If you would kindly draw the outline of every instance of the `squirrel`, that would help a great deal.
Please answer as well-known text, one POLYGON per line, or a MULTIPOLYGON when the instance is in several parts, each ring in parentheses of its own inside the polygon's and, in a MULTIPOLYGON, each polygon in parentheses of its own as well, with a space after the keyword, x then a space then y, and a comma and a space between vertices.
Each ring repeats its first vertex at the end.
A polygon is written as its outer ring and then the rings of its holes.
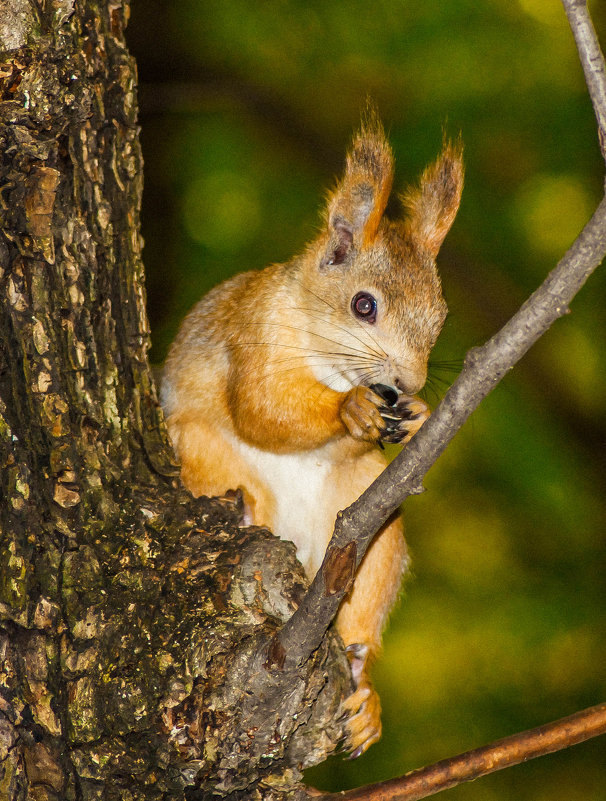
MULTIPOLYGON (((268 527, 280 538, 293 541, 307 575, 312 579, 322 562, 338 511, 354 502, 386 466, 381 442, 407 443, 430 415, 426 402, 415 396, 425 384, 429 355, 448 313, 434 260, 458 210, 463 182, 462 146, 445 140, 440 156, 402 197, 406 215, 390 221, 384 214, 391 191, 394 169, 393 153, 375 111, 369 111, 350 147, 343 176, 329 196, 320 233, 301 254, 286 262, 231 277, 204 296, 185 319, 164 363, 161 397, 169 432, 181 466, 182 483, 196 496, 222 495, 229 489, 241 488, 245 506, 244 523, 268 527)), ((408 559, 400 516, 395 515, 385 524, 372 543, 337 614, 336 627, 348 651, 355 690, 342 704, 348 719, 346 749, 356 758, 381 736, 381 704, 369 678, 369 669, 380 648, 383 626, 397 596, 408 559)))

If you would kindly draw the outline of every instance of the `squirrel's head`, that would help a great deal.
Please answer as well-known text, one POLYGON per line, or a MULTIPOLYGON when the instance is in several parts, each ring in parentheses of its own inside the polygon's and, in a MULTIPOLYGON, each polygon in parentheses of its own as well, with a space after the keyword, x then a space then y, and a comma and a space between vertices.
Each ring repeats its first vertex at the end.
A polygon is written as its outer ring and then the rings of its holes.
POLYGON ((402 196, 405 213, 401 219, 389 220, 384 215, 393 182, 393 155, 380 123, 372 111, 357 135, 347 156, 345 174, 329 197, 322 233, 308 252, 302 277, 307 289, 324 302, 323 325, 314 326, 326 336, 326 321, 334 327, 330 336, 348 349, 347 360, 330 366, 349 384, 390 383, 408 395, 418 392, 425 382, 428 356, 444 323, 447 311, 435 262, 437 254, 458 210, 463 183, 462 146, 445 141, 439 158, 424 171, 417 187, 411 187, 402 196), (353 354, 368 353, 357 361, 353 354))

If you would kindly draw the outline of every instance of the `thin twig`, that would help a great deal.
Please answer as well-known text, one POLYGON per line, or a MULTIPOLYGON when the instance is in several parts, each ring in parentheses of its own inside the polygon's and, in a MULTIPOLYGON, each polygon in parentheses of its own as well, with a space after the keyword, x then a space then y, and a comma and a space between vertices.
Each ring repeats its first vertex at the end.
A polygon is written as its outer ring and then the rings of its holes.
POLYGON ((598 136, 603 157, 606 161, 606 72, 603 54, 585 0, 562 0, 563 5, 576 43, 588 90, 594 109, 598 126, 598 136))
POLYGON ((458 785, 537 757, 552 753, 606 733, 606 702, 548 724, 496 741, 491 744, 411 772, 402 777, 348 791, 320 796, 319 801, 400 801, 417 801, 458 785))

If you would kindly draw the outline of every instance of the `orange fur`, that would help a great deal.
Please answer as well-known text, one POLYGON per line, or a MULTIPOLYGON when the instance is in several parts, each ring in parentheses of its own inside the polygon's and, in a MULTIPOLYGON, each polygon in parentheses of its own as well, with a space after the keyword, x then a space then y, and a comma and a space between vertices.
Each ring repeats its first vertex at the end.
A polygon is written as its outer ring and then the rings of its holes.
MULTIPOLYGON (((182 480, 195 495, 217 495, 238 487, 243 488, 248 522, 270 527, 278 536, 295 541, 301 561, 311 578, 320 565, 338 512, 353 502, 384 468, 384 459, 375 446, 384 434, 383 400, 369 387, 381 383, 397 388, 408 413, 397 424, 401 442, 406 443, 427 417, 427 406, 413 396, 425 382, 427 359, 447 313, 433 259, 456 214, 462 185, 461 149, 447 144, 439 160, 424 172, 418 188, 406 194, 409 219, 389 221, 383 217, 393 179, 393 156, 380 124, 370 113, 348 154, 344 176, 329 198, 323 229, 302 255, 285 264, 235 276, 207 294, 186 318, 166 361, 162 393, 169 431, 182 465, 182 480), (375 300, 374 319, 360 318, 353 301, 361 294, 375 300)), ((361 565, 352 590, 341 606, 335 625, 351 650, 357 690, 343 705, 350 712, 349 747, 358 754, 380 735, 380 704, 368 677, 368 665, 379 649, 382 629, 396 597, 407 558, 400 519, 394 519, 378 534, 361 565)))
POLYGON ((367 119, 361 130, 354 138, 352 147, 347 157, 345 174, 343 179, 331 197, 329 205, 329 221, 338 218, 360 231, 363 244, 367 247, 374 241, 391 192, 394 169, 392 149, 386 139, 381 123, 372 112, 367 112, 367 119))
POLYGON ((412 236, 429 251, 431 255, 435 258, 447 233, 453 222, 460 203, 463 181, 462 143, 458 142, 454 144, 445 141, 442 153, 438 159, 424 171, 418 188, 410 190, 402 196, 403 202, 409 212, 408 227, 412 236))
POLYGON ((173 417, 171 421, 171 429, 175 448, 180 455, 182 465, 181 476, 183 482, 194 496, 219 496, 229 489, 241 489, 249 516, 258 525, 270 527, 275 513, 275 498, 260 476, 244 462, 218 429, 201 421, 198 417, 186 414, 173 417), (238 484, 234 485, 234 476, 237 472, 238 484))

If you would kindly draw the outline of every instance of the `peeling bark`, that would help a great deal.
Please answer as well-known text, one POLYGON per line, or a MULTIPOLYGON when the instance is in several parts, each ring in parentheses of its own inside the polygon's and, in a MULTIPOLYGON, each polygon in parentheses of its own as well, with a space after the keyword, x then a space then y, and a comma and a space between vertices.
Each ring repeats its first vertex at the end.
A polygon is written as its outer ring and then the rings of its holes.
POLYGON ((241 528, 237 499, 194 500, 181 489, 147 359, 150 336, 146 316, 138 216, 142 187, 142 163, 138 140, 135 68, 123 42, 129 4, 124 0, 40 3, 0 0, 0 635, 0 797, 8 799, 158 799, 302 797, 299 768, 320 761, 335 748, 343 732, 334 721, 341 698, 350 692, 349 667, 335 635, 329 635, 307 663, 290 672, 275 670, 276 679, 267 690, 266 648, 281 624, 293 613, 307 585, 292 546, 257 528, 241 528))

